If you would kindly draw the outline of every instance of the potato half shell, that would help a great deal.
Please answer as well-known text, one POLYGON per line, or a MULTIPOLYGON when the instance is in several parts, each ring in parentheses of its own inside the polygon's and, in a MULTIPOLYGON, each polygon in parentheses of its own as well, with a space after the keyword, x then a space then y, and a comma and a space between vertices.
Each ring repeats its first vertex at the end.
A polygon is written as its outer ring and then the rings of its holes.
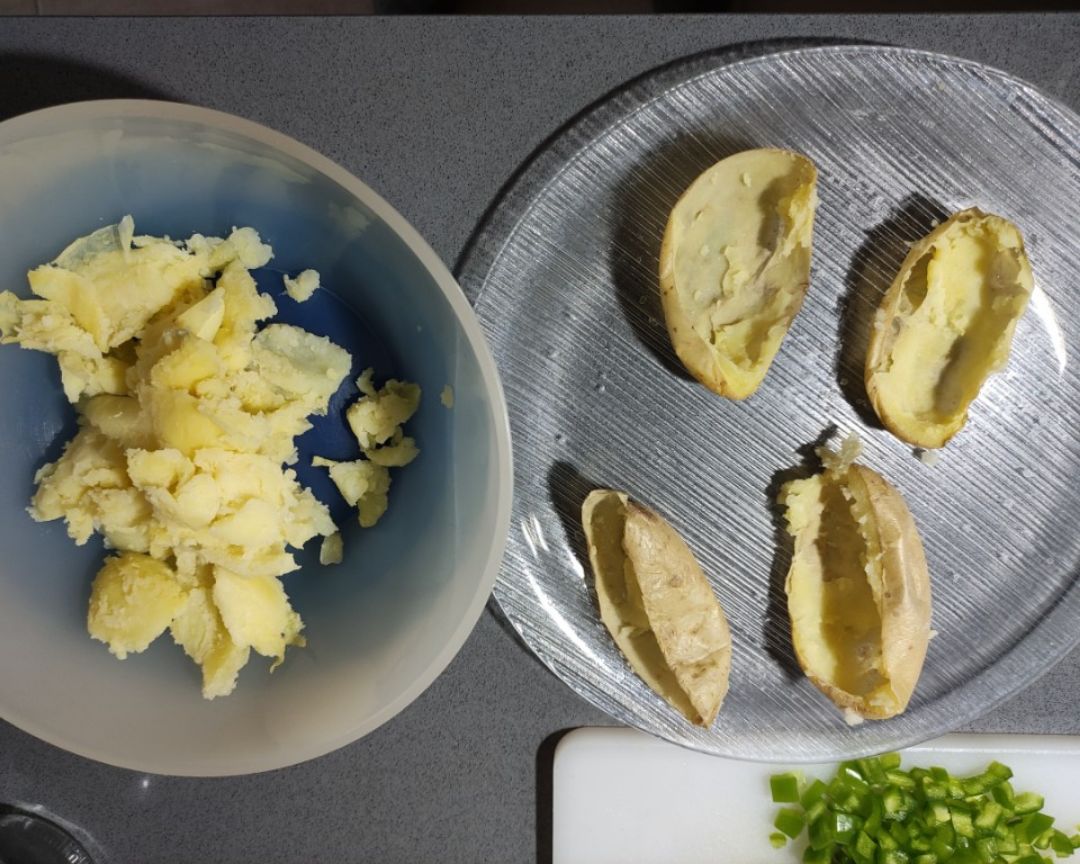
POLYGON ((626 494, 610 490, 594 490, 583 504, 582 517, 602 620, 629 663, 642 680, 693 723, 708 727, 714 722, 727 691, 732 643, 727 621, 705 575, 683 538, 658 514, 630 500, 626 494))
POLYGON ((793 642, 798 661, 810 680, 840 708, 863 719, 883 719, 902 713, 907 707, 922 669, 930 635, 931 605, 930 581, 919 533, 901 493, 870 468, 833 459, 823 473, 784 485, 780 502, 785 506, 789 531, 796 543, 786 586, 793 642))
POLYGON ((674 349, 689 372, 705 386, 722 396, 741 400, 754 392, 762 381, 804 299, 809 282, 813 220, 817 202, 815 166, 806 156, 778 149, 756 149, 735 154, 710 167, 692 183, 673 208, 666 227, 659 259, 659 282, 666 323, 674 349))
POLYGON ((946 444, 965 424, 969 408, 988 376, 1006 366, 1016 324, 1024 312, 1033 288, 1033 276, 1019 228, 1001 217, 971 209, 956 214, 913 246, 876 312, 866 361, 865 380, 869 399, 882 422, 896 437, 919 447, 936 448, 946 444))

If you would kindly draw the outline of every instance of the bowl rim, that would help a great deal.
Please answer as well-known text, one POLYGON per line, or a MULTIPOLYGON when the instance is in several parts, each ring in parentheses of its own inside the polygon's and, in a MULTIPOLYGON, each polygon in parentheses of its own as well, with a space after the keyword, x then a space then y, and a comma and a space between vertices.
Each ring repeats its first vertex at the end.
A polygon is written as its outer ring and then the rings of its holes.
POLYGON ((0 705, 0 718, 31 735, 61 749, 103 763, 138 771, 177 776, 236 776, 284 768, 322 756, 355 742, 388 722, 418 698, 438 678, 456 656, 475 627, 491 595, 501 567, 510 526, 513 492, 512 442, 505 395, 495 361, 472 306, 450 270, 419 232, 378 193, 342 166, 300 141, 252 120, 214 109, 164 100, 134 99, 109 99, 74 102, 28 112, 0 122, 0 133, 32 135, 40 121, 67 121, 138 118, 168 120, 200 124, 262 143, 318 172, 362 202, 390 227, 422 264, 447 300, 478 362, 494 429, 495 447, 493 466, 496 481, 495 524, 485 562, 464 614, 447 641, 403 692, 367 719, 329 737, 284 750, 274 749, 257 758, 224 759, 214 771, 186 769, 182 759, 160 758, 139 761, 126 759, 123 754, 65 739, 10 705, 0 705))

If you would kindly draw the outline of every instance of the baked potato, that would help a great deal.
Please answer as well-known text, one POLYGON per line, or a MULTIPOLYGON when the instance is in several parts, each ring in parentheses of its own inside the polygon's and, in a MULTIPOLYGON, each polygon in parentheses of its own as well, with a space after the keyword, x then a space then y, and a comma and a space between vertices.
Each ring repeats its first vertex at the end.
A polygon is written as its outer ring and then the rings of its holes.
POLYGON ((625 493, 602 489, 591 492, 583 504, 582 519, 593 572, 601 619, 634 671, 651 688, 696 725, 712 726, 727 691, 732 643, 727 621, 706 577, 685 541, 661 516, 629 499, 625 493))
POLYGON ((820 450, 826 468, 821 474, 788 482, 780 492, 790 533, 794 539, 794 554, 785 585, 794 647, 798 661, 808 678, 853 720, 888 718, 902 713, 908 705, 922 668, 930 636, 931 588, 925 557, 916 525, 900 493, 875 471, 854 463, 859 447, 852 439, 838 453, 820 450))
POLYGON ((968 409, 989 375, 1003 368, 1008 359, 1016 323, 1024 312, 1033 288, 1033 277, 1020 230, 1006 219, 970 208, 954 215, 913 246, 876 312, 865 367, 865 384, 870 401, 885 427, 902 440, 925 449, 943 447, 966 423, 968 409))
POLYGON ((659 259, 659 281, 665 320, 674 349, 685 367, 698 381, 721 396, 740 400, 752 394, 762 381, 804 299, 809 283, 812 229, 817 200, 815 165, 805 156, 778 149, 754 149, 735 154, 715 164, 696 179, 677 202, 668 219, 659 259))

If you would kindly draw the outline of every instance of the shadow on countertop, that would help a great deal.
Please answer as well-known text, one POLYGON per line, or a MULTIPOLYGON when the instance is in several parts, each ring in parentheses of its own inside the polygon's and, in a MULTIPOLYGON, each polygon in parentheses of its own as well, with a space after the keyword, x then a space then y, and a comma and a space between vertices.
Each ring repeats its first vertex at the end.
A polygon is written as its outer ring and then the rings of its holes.
POLYGON ((537 864, 551 864, 553 857, 553 789, 555 753, 559 742, 574 729, 565 729, 549 735, 541 744, 537 752, 536 763, 536 812, 535 817, 537 864))
POLYGON ((0 54, 0 82, 4 82, 0 104, 0 121, 25 113, 52 106, 86 100, 117 99, 176 99, 171 95, 147 86, 116 72, 96 66, 41 55, 39 54, 0 54))

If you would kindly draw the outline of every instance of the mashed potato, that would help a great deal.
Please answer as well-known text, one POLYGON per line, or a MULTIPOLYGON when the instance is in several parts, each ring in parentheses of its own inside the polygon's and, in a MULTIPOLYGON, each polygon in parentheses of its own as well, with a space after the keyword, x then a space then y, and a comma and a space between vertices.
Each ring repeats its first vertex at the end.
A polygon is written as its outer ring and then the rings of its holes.
POLYGON ((373 382, 374 370, 370 368, 364 371, 356 383, 362 395, 347 411, 346 418, 365 458, 349 462, 338 462, 317 456, 312 461, 313 466, 327 468, 342 497, 352 506, 357 507, 360 526, 373 527, 387 510, 390 481, 389 469, 403 467, 413 461, 419 452, 414 440, 403 433, 403 424, 410 419, 419 407, 421 391, 418 385, 393 379, 387 381, 381 389, 376 389, 373 382))
MULTIPOLYGON (((281 662, 288 646, 304 644, 302 619, 291 607, 279 577, 298 568, 292 551, 321 535, 323 564, 342 560, 342 542, 327 507, 297 482, 295 437, 310 429, 309 416, 326 413, 330 398, 350 371, 352 356, 327 339, 286 324, 259 325, 278 311, 272 298, 259 292, 249 270, 266 265, 273 253, 252 228, 235 229, 226 240, 195 235, 184 243, 134 235, 133 220, 126 219, 74 242, 54 261, 29 272, 34 299, 21 300, 10 292, 0 293, 0 341, 56 355, 65 393, 79 414, 79 430, 58 460, 39 469, 29 514, 37 521, 64 519, 70 536, 81 546, 97 531, 117 554, 109 557, 94 581, 88 616, 88 631, 119 658, 141 651, 166 630, 201 668, 205 698, 229 694, 252 651, 281 662)), ((351 503, 361 507, 361 524, 372 524, 387 507, 388 467, 405 464, 417 455, 415 443, 399 427, 416 408, 420 388, 392 380, 378 393, 371 388, 349 412, 349 424, 364 431, 367 459, 330 469, 351 503)), ((303 272, 288 293, 305 300, 319 283, 314 271, 303 272)))

